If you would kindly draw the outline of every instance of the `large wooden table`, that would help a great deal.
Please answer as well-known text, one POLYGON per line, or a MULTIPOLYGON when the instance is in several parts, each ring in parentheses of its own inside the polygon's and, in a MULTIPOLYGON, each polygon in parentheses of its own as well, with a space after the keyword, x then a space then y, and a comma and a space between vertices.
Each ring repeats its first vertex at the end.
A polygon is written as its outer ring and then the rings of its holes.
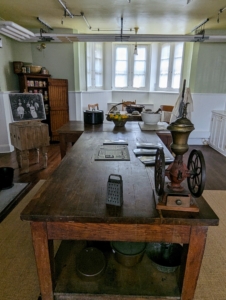
POLYGON ((189 300, 193 299, 204 251, 208 227, 218 225, 218 218, 203 198, 196 199, 200 210, 199 213, 174 212, 170 211, 156 211, 153 193, 153 167, 145 167, 131 151, 136 147, 136 142, 159 142, 160 140, 156 134, 148 131, 141 132, 137 123, 130 122, 123 128, 116 129, 110 122, 106 124, 86 126, 85 130, 68 154, 64 158, 59 166, 24 210, 21 214, 21 219, 30 222, 41 292, 42 300, 85 299, 106 299, 110 300, 117 299, 129 300, 133 299, 178 299, 189 300), (183 245, 182 263, 176 272, 167 274, 157 270, 145 254, 141 263, 132 268, 123 267, 115 261, 111 251, 106 250, 107 266, 104 274, 99 280, 88 282, 79 278, 76 273, 76 256, 82 248, 86 245, 87 241, 103 241, 159 242, 178 243, 183 245), (95 161, 94 157, 97 146, 102 144, 105 139, 125 139, 129 142, 130 161, 95 161), (123 192, 124 202, 122 207, 109 206, 105 204, 108 178, 109 174, 121 174, 123 181, 123 192), (54 260, 54 240, 63 240, 54 260))

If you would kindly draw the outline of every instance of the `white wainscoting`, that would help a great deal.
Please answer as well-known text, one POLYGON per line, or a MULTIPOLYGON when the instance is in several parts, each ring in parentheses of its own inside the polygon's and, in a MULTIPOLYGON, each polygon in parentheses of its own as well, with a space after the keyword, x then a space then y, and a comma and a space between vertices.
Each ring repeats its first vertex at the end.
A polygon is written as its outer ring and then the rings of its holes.
MULTIPOLYGON (((69 120, 78 120, 83 121, 83 111, 87 109, 89 104, 99 103, 99 109, 104 111, 104 113, 108 113, 108 105, 112 103, 119 103, 123 99, 124 101, 128 100, 136 99, 138 104, 148 104, 153 105, 153 110, 157 110, 160 106, 162 104, 174 105, 179 95, 174 93, 140 92, 117 92, 119 91, 98 91, 88 92, 78 91, 80 92, 72 91, 69 92, 69 120)), ((194 110, 191 115, 191 120, 194 125, 195 129, 189 136, 188 145, 199 145, 206 144, 209 140, 210 133, 211 115, 212 110, 226 110, 226 94, 192 94, 194 110)), ((8 92, 0 92, 0 153, 12 152, 14 148, 10 143, 9 125, 12 121, 11 111, 9 101, 8 92)))
MULTIPOLYGON (((169 105, 174 105, 179 95, 174 93, 152 92, 135 92, 127 91, 129 92, 111 91, 102 91, 98 92, 94 91, 95 92, 69 92, 69 98, 70 120, 83 120, 83 110, 87 109, 89 104, 99 103, 99 109, 103 110, 106 115, 113 103, 119 103, 122 101, 136 100, 137 104, 144 104, 152 106, 153 111, 157 110, 162 104, 169 105)), ((191 115, 191 120, 194 125, 195 129, 189 136, 188 145, 202 145, 209 141, 210 132, 211 114, 212 110, 224 110, 226 106, 226 94, 192 94, 194 110, 191 115)))
POLYGON ((13 122, 9 99, 9 92, 0 92, 0 153, 6 153, 11 152, 15 149, 14 148, 11 144, 9 128, 9 123, 13 122))

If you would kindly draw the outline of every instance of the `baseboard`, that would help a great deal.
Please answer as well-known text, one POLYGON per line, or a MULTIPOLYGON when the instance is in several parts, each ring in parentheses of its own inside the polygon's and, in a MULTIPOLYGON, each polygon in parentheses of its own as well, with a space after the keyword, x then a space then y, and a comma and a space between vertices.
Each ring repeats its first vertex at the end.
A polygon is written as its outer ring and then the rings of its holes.
POLYGON ((8 144, 2 144, 4 145, 0 145, 0 153, 9 153, 14 151, 14 147, 12 145, 8 144))

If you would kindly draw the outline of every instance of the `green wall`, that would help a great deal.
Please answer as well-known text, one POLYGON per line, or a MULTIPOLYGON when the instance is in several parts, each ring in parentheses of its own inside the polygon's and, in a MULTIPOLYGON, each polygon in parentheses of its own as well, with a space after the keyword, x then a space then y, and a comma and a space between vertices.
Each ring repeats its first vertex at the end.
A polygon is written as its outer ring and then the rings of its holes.
POLYGON ((74 66, 74 58, 73 43, 56 43, 46 42, 46 48, 40 52, 37 48, 41 43, 31 43, 32 55, 33 60, 33 64, 38 65, 45 67, 49 72, 53 78, 64 79, 68 79, 68 86, 70 91, 75 91, 74 66))
POLYGON ((192 58, 192 65, 190 77, 191 87, 192 92, 199 93, 226 93, 226 43, 194 43, 194 50, 192 58))
POLYGON ((19 89, 18 78, 16 74, 14 74, 13 63, 13 61, 15 61, 32 62, 31 44, 29 43, 24 43, 18 42, 10 38, 1 35, 2 41, 2 48, 0 48, 0 91, 14 91, 19 89))

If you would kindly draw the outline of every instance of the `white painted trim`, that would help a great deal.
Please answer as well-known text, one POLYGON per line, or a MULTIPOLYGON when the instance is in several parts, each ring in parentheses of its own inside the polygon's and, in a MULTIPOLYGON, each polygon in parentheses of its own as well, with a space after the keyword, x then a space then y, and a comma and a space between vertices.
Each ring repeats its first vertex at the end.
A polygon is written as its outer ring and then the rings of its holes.
POLYGON ((13 122, 12 114, 9 99, 9 94, 10 92, 6 91, 8 92, 0 92, 0 126, 1 130, 0 135, 0 153, 6 153, 14 151, 14 147, 11 144, 9 128, 9 123, 13 122))

